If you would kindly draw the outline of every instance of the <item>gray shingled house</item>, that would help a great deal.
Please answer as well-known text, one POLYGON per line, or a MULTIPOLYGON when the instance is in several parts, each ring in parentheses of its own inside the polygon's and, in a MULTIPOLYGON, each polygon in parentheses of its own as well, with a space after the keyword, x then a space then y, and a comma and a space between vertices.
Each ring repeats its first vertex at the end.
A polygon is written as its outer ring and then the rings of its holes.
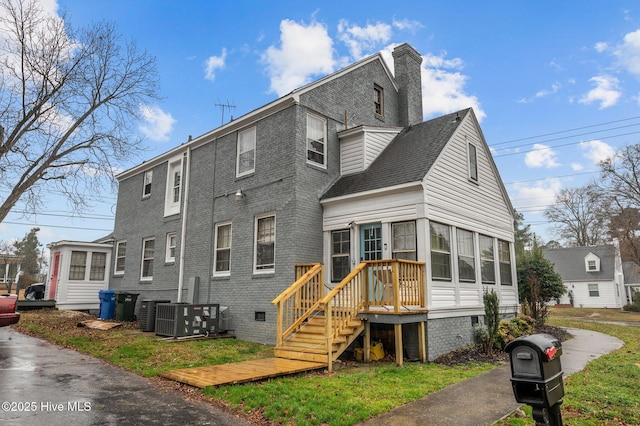
POLYGON ((627 261, 623 262, 624 284, 626 299, 627 297, 626 303, 631 303, 633 299, 634 292, 640 292, 640 267, 635 262, 627 261))
POLYGON ((372 55, 120 174, 110 289, 140 293, 140 298, 165 299, 180 302, 218 303, 228 307, 232 331, 241 339, 277 345, 283 355, 303 347, 307 359, 320 354, 316 331, 335 346, 323 353, 340 354, 363 330, 368 337, 372 327, 389 327, 396 337, 396 351, 404 342, 408 352, 415 348, 418 357, 431 359, 474 341, 474 324, 483 322, 483 288, 492 288, 499 294, 503 314, 517 314, 518 295, 515 277, 513 210, 473 111, 468 109, 422 122, 421 55, 406 43, 394 48, 394 74, 379 54, 372 55))
POLYGON ((566 291, 559 301, 562 305, 571 303, 574 307, 595 308, 621 308, 626 302, 622 264, 618 249, 613 245, 600 245, 596 246, 561 248, 543 250, 543 256, 553 263, 555 271, 561 275, 566 291))

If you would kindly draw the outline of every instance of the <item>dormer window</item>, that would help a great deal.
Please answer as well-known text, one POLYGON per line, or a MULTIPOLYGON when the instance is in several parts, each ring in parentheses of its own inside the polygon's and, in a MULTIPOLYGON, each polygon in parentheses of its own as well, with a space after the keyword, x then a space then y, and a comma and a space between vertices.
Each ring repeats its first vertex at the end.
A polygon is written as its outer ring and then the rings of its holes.
POLYGON ((599 272, 600 270, 600 258, 596 255, 592 253, 589 253, 585 258, 585 264, 586 272, 599 272))

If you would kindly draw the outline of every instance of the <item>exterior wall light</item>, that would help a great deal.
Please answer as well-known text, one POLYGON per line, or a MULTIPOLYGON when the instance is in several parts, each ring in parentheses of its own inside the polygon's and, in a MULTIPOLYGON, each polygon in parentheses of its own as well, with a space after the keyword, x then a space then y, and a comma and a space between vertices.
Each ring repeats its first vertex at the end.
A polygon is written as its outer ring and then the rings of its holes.
POLYGON ((238 201, 242 200, 243 199, 245 195, 242 191, 243 190, 238 190, 235 194, 235 200, 238 201))

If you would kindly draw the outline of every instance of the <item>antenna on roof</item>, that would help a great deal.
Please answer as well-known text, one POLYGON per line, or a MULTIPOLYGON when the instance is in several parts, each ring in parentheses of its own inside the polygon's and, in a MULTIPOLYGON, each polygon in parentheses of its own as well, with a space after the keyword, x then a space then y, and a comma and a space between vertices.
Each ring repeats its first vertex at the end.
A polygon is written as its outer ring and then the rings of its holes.
POLYGON ((231 105, 227 99, 227 103, 225 104, 220 103, 216 103, 215 106, 220 107, 222 111, 221 124, 222 126, 224 123, 225 107, 230 113, 231 109, 232 108, 236 109, 236 106, 232 104, 231 105))

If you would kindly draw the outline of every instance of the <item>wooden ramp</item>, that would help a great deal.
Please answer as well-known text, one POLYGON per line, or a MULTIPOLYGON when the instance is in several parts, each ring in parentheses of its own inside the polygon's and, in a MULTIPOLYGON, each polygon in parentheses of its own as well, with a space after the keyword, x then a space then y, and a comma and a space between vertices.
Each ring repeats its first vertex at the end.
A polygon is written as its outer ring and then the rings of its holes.
POLYGON ((180 369, 158 374, 162 377, 201 388, 229 384, 235 384, 259 380, 306 371, 326 368, 328 364, 324 363, 276 358, 267 358, 251 361, 194 368, 180 369))

